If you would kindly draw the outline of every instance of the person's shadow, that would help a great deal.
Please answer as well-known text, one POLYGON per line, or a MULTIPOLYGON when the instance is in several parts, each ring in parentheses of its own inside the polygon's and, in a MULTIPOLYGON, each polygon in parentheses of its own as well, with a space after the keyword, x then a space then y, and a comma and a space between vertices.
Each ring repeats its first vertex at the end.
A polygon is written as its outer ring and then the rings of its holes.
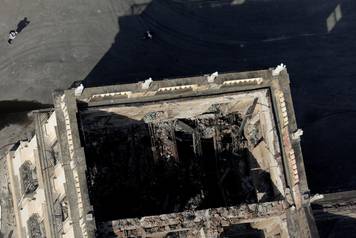
POLYGON ((30 22, 30 20, 29 22, 26 16, 25 18, 18 23, 17 27, 16 32, 20 33, 30 22))

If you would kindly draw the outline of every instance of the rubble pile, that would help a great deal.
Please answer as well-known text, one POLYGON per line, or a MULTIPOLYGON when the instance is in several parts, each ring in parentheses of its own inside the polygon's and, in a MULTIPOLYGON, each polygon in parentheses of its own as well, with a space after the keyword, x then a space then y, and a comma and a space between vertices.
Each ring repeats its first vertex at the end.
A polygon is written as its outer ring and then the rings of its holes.
MULTIPOLYGON (((229 112, 225 104, 214 104, 205 113, 189 118, 180 118, 166 119, 165 113, 159 111, 147 113, 140 122, 114 114, 108 114, 106 119, 101 115, 100 120, 105 122, 105 126, 86 127, 82 128, 88 167, 88 178, 91 201, 94 206, 96 219, 101 221, 168 213, 211 208, 257 202, 256 190, 250 171, 251 166, 256 166, 257 162, 248 149, 248 142, 241 130, 243 116, 237 112, 229 112), (115 125, 107 127, 110 121, 116 121, 115 125)), ((273 197, 273 190, 270 197, 265 197, 265 201, 271 201, 273 197)), ((270 183, 270 178, 266 175, 267 183, 270 183)), ((272 190, 268 185, 265 190, 272 190)))
POLYGON ((175 237, 186 238, 207 237, 211 238, 216 237, 222 237, 223 232, 228 233, 229 229, 241 224, 240 228, 245 229, 248 224, 246 221, 253 222, 258 222, 264 219, 269 219, 275 217, 281 216, 286 208, 284 202, 279 201, 260 204, 252 204, 221 208, 217 208, 195 211, 186 211, 178 213, 160 215, 158 216, 150 216, 141 218, 123 219, 98 224, 101 232, 98 237, 120 237, 124 238, 133 237, 155 237, 160 238, 175 237))

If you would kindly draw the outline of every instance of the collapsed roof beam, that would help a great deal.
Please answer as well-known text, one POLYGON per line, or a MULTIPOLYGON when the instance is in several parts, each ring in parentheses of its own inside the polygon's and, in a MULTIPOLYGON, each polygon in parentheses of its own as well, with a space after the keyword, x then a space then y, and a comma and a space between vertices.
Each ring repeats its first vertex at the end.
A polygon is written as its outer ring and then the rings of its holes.
POLYGON ((251 118, 254 111, 256 107, 258 100, 258 98, 256 97, 251 105, 247 110, 245 114, 242 122, 238 132, 238 137, 241 137, 245 126, 248 120, 251 118))
POLYGON ((192 127, 180 120, 177 120, 176 123, 176 127, 178 126, 179 128, 188 133, 192 134, 194 133, 194 129, 192 127))

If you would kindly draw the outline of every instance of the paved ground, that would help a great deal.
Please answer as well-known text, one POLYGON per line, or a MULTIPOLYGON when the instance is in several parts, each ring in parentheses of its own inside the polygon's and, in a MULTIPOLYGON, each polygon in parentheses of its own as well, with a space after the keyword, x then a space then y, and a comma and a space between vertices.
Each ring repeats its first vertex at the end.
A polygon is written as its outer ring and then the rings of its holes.
POLYGON ((287 65, 292 81, 292 90, 298 123, 305 133, 302 144, 309 184, 313 192, 321 192, 356 188, 356 158, 353 150, 356 143, 356 92, 354 80, 356 75, 356 2, 352 0, 197 0, 84 0, 38 0, 30 2, 23 0, 0 0, 0 100, 37 100, 43 103, 51 103, 50 92, 56 88, 67 88, 73 81, 82 80, 88 86, 140 81, 151 76, 156 78, 199 74, 217 71, 237 71, 268 68, 283 62, 287 65), (25 16, 31 22, 18 36, 10 47, 7 43, 7 34, 25 16), (150 41, 142 40, 145 29, 151 29, 155 37, 150 41))
POLYGON ((18 99, 23 100, 36 100, 42 102, 51 103, 51 90, 70 86, 73 81, 83 79, 109 49, 118 31, 117 19, 121 16, 128 14, 131 6, 131 1, 122 1, 108 0, 104 1, 86 0, 66 0, 62 1, 50 0, 36 0, 32 2, 21 0, 0 0, 0 73, 0 100, 18 99), (8 32, 12 29, 16 29, 18 22, 26 16, 31 23, 16 37, 13 45, 8 45, 7 40, 8 32))

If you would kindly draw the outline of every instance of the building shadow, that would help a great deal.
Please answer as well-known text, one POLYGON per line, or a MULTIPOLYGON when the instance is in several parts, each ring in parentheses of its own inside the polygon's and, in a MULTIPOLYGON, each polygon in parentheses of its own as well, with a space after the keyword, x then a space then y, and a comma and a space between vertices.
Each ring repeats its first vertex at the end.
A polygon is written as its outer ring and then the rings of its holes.
POLYGON ((356 237, 356 224, 355 213, 350 210, 343 208, 345 215, 341 215, 326 211, 322 206, 316 204, 312 204, 312 207, 314 216, 318 230, 320 238, 337 238, 348 237, 352 238, 356 237), (345 214, 349 213, 349 215, 345 214))
POLYGON ((150 77, 154 80, 165 78, 178 77, 211 73, 216 71, 223 72, 252 70, 273 67, 282 62, 286 64, 291 78, 291 85, 298 126, 304 129, 302 145, 308 179, 311 190, 316 193, 356 189, 356 160, 352 153, 356 138, 356 114, 347 112, 356 107, 356 91, 354 86, 356 47, 356 2, 351 0, 312 1, 302 0, 283 1, 279 0, 241 0, 207 1, 153 0, 143 4, 134 4, 128 14, 118 19, 119 31, 110 49, 87 76, 82 83, 87 87, 142 81, 150 77), (143 40, 146 30, 153 32, 153 39, 143 40))
POLYGON ((30 23, 30 21, 26 18, 28 17, 24 17, 24 19, 23 19, 18 23, 17 27, 16 32, 21 33, 23 29, 27 27, 30 23))
POLYGON ((28 113, 33 110, 48 108, 53 107, 52 105, 48 104, 42 104, 38 102, 34 101, 27 101, 11 100, 8 100, 4 101, 0 101, 0 130, 11 124, 16 124, 23 125, 27 124, 32 121, 29 117, 28 113))
MULTIPOLYGON (((314 55, 320 60, 326 60, 325 56, 332 54, 338 43, 334 37, 341 37, 342 29, 348 22, 344 18, 350 20, 351 10, 356 5, 350 1, 332 1, 325 3, 320 0, 310 3, 306 1, 287 1, 276 0, 266 1, 258 0, 251 1, 247 0, 239 4, 234 4, 235 0, 213 1, 202 1, 152 0, 145 4, 132 4, 130 15, 118 18, 119 31, 112 46, 109 50, 84 80, 86 86, 93 86, 132 82, 150 77, 159 78, 195 75, 217 71, 223 72, 241 70, 250 70, 271 67, 282 62, 287 62, 290 70, 293 74, 301 69, 308 70, 310 67, 302 67, 305 63, 300 61, 300 57, 307 59, 312 50, 322 55, 314 55), (336 6, 342 5, 343 16, 331 32, 336 34, 328 34, 327 25, 327 19, 336 6), (144 34, 148 29, 155 34, 152 40, 143 40, 144 34), (324 52, 327 47, 330 52, 324 52)), ((348 43, 343 40, 342 44, 348 43)))

